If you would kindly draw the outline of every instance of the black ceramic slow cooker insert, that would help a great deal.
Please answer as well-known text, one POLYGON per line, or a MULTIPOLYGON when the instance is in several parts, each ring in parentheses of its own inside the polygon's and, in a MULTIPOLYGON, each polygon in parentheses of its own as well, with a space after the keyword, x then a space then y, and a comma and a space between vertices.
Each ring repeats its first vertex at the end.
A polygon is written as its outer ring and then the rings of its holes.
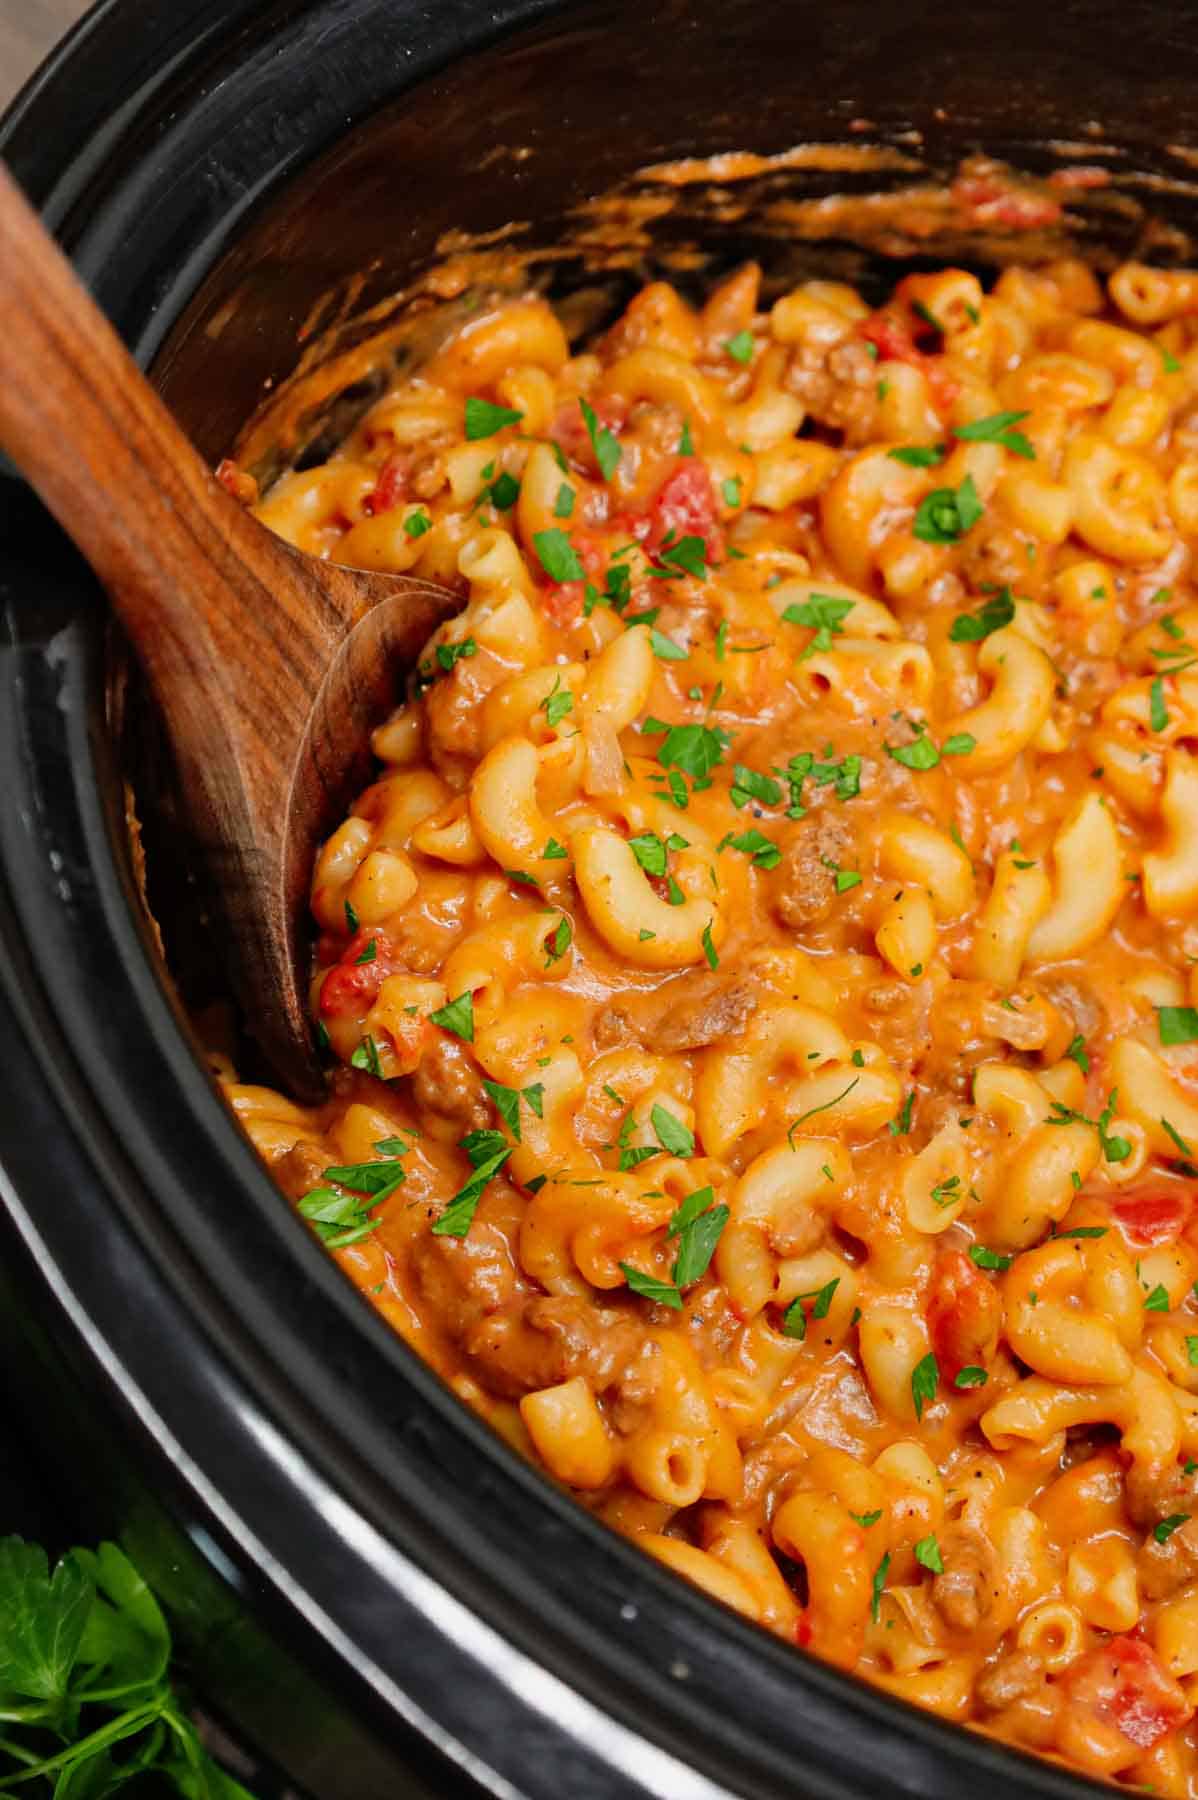
MULTIPOLYGON (((8 1416, 76 1534, 121 1536, 166 1601, 204 1693, 241 1731, 319 1797, 494 1794, 537 1800, 712 1800, 725 1795, 841 1800, 1094 1795, 1093 1785, 912 1710, 773 1641, 605 1532, 493 1438, 360 1300, 273 1189, 210 1086, 139 901, 126 833, 125 778, 141 779, 135 742, 114 737, 106 605, 92 580, 16 478, 0 472, 0 1036, 6 1059, 0 1090, 0 1326, 8 1416)), ((1193 258, 1198 128, 1185 103, 1198 82, 1198 12, 1187 3, 1002 0, 967 12, 917 0, 603 0, 103 0, 7 115, 0 149, 204 454, 221 457, 265 391, 293 370, 300 327, 320 298, 352 292, 362 308, 417 279, 455 231, 473 240, 512 225, 522 251, 570 241, 578 251, 546 267, 550 288, 597 307, 656 272, 711 275, 752 253, 776 282, 813 272, 884 284, 913 259, 993 264, 1073 248, 1106 268, 1129 253, 1166 261, 1193 258), (811 200, 948 181, 979 154, 1039 176, 1079 163, 1108 171, 1106 185, 1071 196, 1056 234, 1020 242, 1000 231, 921 244, 896 230, 798 229, 811 200), (646 195, 637 171, 669 159, 828 142, 885 151, 852 167, 766 162, 734 193, 702 181, 605 259, 578 248, 595 194, 646 195)), ((177 975, 220 952, 200 932, 173 943, 177 975)), ((161 852, 182 882, 186 845, 168 837, 161 852)))

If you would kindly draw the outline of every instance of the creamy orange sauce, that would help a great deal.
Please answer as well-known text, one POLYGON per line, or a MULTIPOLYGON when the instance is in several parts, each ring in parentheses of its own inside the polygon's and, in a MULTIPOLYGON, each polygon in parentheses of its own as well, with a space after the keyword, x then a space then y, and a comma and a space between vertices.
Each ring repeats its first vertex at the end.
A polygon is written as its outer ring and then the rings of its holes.
MULTIPOLYGON (((645 289, 595 347, 573 355, 554 314, 536 297, 485 308, 375 404, 337 458, 274 486, 258 515, 305 551, 459 584, 464 608, 426 647, 408 703, 374 735, 382 772, 318 859, 312 1014, 336 1064, 332 1099, 311 1112, 225 1073, 232 1106, 285 1189, 364 1293, 467 1402, 603 1519, 770 1630, 913 1701, 1096 1775, 1178 1797, 1198 1794, 1193 1714, 1198 1685, 1198 977, 1198 616, 1190 550, 1198 534, 1198 277, 1124 267, 1104 291, 1079 264, 1006 270, 990 293, 960 269, 909 277, 877 312, 847 287, 812 281, 760 311, 758 271, 741 269, 695 310, 663 283, 645 289)), ((1033 203, 977 186, 962 203, 981 209, 1033 203)))

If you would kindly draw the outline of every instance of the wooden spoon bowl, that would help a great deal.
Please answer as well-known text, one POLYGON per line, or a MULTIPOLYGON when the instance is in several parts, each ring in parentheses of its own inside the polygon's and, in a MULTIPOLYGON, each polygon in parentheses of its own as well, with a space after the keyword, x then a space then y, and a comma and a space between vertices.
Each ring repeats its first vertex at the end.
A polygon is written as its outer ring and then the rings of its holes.
POLYGON ((300 956, 314 846, 368 775, 368 731, 391 706, 429 633, 461 603, 448 589, 415 578, 345 569, 301 554, 271 534, 230 495, 183 435, 6 172, 0 166, 0 443, 86 557, 102 582, 151 680, 172 744, 189 826, 229 934, 229 976, 246 1021, 277 1078, 299 1099, 318 1099, 325 1087, 307 1018, 300 956))

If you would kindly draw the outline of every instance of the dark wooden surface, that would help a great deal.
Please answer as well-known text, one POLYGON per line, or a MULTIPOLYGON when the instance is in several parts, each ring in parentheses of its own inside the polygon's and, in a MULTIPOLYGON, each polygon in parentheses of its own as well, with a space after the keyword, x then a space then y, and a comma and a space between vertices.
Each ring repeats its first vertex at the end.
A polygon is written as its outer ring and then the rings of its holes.
POLYGON ((86 9, 87 0, 0 0, 0 110, 4 107, 57 40, 80 18, 86 9))

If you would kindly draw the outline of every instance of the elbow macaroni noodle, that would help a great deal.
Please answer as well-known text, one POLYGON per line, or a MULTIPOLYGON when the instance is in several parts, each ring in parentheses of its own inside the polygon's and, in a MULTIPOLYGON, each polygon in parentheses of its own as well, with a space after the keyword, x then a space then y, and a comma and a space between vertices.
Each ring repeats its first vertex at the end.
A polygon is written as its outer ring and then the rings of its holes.
POLYGON ((879 310, 839 283, 808 282, 761 310, 758 270, 743 268, 696 309, 663 282, 644 289, 598 343, 577 351, 543 300, 494 301, 377 403, 330 462, 279 481, 257 510, 272 529, 315 554, 456 582, 463 608, 428 644, 405 704, 373 736, 382 772, 317 860, 312 1011, 336 1067, 330 1101, 309 1111, 220 1071, 235 1112, 288 1194, 364 1293, 472 1405, 603 1520, 760 1625, 911 1700, 1099 1776, 1183 1797, 1198 1786, 1198 722, 1198 601, 1189 576, 1198 497, 1198 275, 1126 264, 1106 284, 1066 263, 1003 272, 990 293, 962 270, 908 276, 879 310))

